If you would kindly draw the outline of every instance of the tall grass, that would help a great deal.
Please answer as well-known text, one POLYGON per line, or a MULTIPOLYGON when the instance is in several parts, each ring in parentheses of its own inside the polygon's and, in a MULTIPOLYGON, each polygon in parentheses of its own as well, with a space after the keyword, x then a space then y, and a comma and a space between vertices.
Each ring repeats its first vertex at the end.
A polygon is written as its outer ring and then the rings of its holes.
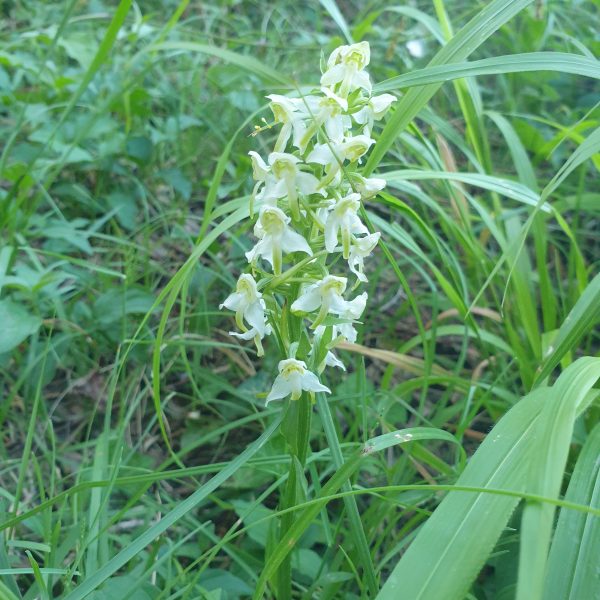
POLYGON ((387 3, 166 2, 7 3, 0 58, 3 145, 0 157, 0 416, 2 423, 0 598, 140 599, 281 597, 281 590, 295 598, 595 598, 600 588, 598 540, 598 331, 600 288, 598 235, 600 147, 598 11, 594 3, 460 2, 391 6, 387 3), (266 151, 277 132, 269 126, 265 94, 300 89, 316 80, 312 65, 339 44, 368 39, 376 89, 399 95, 364 169, 386 179, 387 190, 368 204, 363 219, 382 232, 382 244, 369 274, 370 303, 358 341, 341 349, 349 373, 328 378, 332 396, 318 399, 312 415, 305 465, 291 461, 279 426, 297 406, 263 407, 278 358, 268 353, 263 361, 227 335, 230 320, 217 310, 243 266, 251 242, 248 221, 251 182, 248 150, 266 151), (281 511, 280 497, 293 487, 293 505, 281 511))

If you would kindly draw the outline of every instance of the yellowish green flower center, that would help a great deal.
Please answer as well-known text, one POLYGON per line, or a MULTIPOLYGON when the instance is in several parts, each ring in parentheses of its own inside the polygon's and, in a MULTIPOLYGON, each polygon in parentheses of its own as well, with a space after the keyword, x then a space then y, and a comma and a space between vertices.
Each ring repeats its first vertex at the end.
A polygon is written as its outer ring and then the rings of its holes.
POLYGON ((302 365, 295 363, 288 364, 282 369, 281 374, 284 378, 290 378, 294 373, 298 373, 302 376, 305 372, 305 368, 302 365))
POLYGON ((332 279, 323 285, 321 289, 321 294, 324 296, 328 295, 331 293, 341 295, 344 293, 346 286, 345 282, 332 279))
POLYGON ((296 167, 293 161, 281 159, 276 159, 272 165, 272 171, 275 176, 279 179, 283 179, 287 177, 294 177, 296 172, 296 167))
POLYGON ((280 234, 283 230, 285 226, 285 223, 279 213, 273 210, 269 210, 268 208, 263 211, 261 218, 261 224, 264 230, 269 234, 273 235, 280 234))

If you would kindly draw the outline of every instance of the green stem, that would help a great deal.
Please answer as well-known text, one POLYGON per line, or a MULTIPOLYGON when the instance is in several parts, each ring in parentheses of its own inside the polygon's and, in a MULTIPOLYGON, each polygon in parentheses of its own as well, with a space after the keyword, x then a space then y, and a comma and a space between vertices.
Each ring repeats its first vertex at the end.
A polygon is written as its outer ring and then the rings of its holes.
POLYGON ((301 270, 312 261, 321 256, 327 254, 326 250, 322 250, 311 256, 307 256, 307 257, 288 269, 281 275, 273 277, 269 280, 265 279, 261 279, 256 286, 259 291, 263 288, 263 282, 265 282, 265 291, 268 292, 288 281, 297 272, 301 270))
MULTIPOLYGON (((376 598, 379 588, 371 555, 354 495, 344 496, 344 503, 349 520, 350 530, 358 557, 363 570, 363 575, 371 598, 376 598)), ((344 461, 341 448, 328 402, 323 393, 317 393, 317 407, 323 426, 335 467, 339 471, 344 465, 344 461)), ((342 492, 350 492, 352 488, 348 480, 341 486, 342 492)))
MULTIPOLYGON (((282 511, 294 507, 304 499, 298 497, 299 487, 298 480, 305 465, 309 447, 310 435, 310 425, 312 413, 312 405, 307 393, 303 393, 297 401, 290 401, 284 420, 281 427, 281 431, 287 442, 290 455, 289 474, 283 495, 280 503, 282 511)), ((278 600, 291 600, 292 584, 292 553, 289 553, 278 568, 275 580, 278 600)), ((279 532, 279 540, 283 539, 294 523, 297 515, 293 512, 288 512, 281 517, 279 532)))

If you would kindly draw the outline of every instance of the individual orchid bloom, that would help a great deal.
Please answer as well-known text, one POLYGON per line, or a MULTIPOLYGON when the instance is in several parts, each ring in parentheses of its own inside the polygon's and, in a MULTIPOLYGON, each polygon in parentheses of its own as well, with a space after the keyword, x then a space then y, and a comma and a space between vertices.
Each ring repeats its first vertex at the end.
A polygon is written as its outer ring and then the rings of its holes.
MULTIPOLYGON (((307 195, 314 193, 325 195, 324 191, 319 189, 319 181, 314 175, 301 171, 299 167, 300 159, 292 154, 277 152, 272 152, 268 158, 269 167, 264 179, 265 187, 257 197, 268 205, 275 206, 279 198, 287 197, 293 218, 298 221, 300 217, 298 202, 298 192, 307 195)), ((264 161, 262 165, 258 165, 261 170, 259 173, 262 177, 264 161)))
POLYGON ((353 137, 347 138, 345 140, 341 145, 341 151, 343 152, 344 158, 352 162, 361 162, 361 158, 367 153, 371 145, 375 143, 375 140, 366 135, 358 135, 353 137))
POLYGON ((249 155, 252 161, 253 177, 256 182, 250 197, 250 215, 253 216, 253 209, 254 201, 258 194, 260 189, 266 182, 270 172, 270 168, 269 167, 258 153, 254 151, 249 151, 249 155))
POLYGON ((321 85, 330 87, 339 85, 338 92, 340 96, 346 98, 348 94, 356 89, 361 88, 368 92, 367 93, 371 94, 371 84, 368 73, 363 70, 370 62, 370 48, 368 42, 361 42, 347 46, 341 46, 335 49, 331 54, 327 63, 327 68, 321 79, 321 85))
POLYGON ((235 319, 239 329, 244 333, 230 332, 230 335, 246 340, 254 339, 260 357, 264 354, 261 342, 265 335, 271 334, 271 326, 266 322, 265 309, 265 303, 260 292, 258 292, 256 282, 250 274, 241 274, 236 285, 236 291, 229 295, 219 307, 219 309, 226 308, 235 312, 235 319), (245 322, 249 325, 250 329, 246 327, 245 322))
POLYGON ((312 372, 308 370, 304 361, 297 360, 293 358, 280 361, 278 367, 279 373, 274 382, 271 390, 266 399, 266 405, 273 400, 278 400, 286 397, 291 394, 291 400, 299 400, 303 390, 313 394, 316 392, 323 392, 332 393, 329 388, 321 384, 317 376, 312 372))
POLYGON ((372 130, 374 121, 377 121, 384 117, 393 102, 398 101, 395 96, 386 93, 378 96, 371 97, 363 108, 352 115, 355 121, 359 124, 364 125, 364 129, 363 132, 369 136, 372 130))
POLYGON ((298 145, 299 150, 303 153, 310 140, 315 134, 322 125, 330 141, 338 143, 342 141, 346 132, 351 126, 351 118, 346 113, 348 109, 348 104, 346 99, 342 98, 327 88, 320 88, 325 96, 308 96, 303 99, 306 107, 305 117, 311 121, 298 145))
POLYGON ((359 135, 350 138, 346 138, 344 142, 338 143, 332 143, 316 144, 311 152, 306 159, 306 163, 316 163, 324 166, 326 176, 320 183, 321 188, 335 181, 345 160, 352 162, 360 161, 361 157, 368 151, 371 145, 375 143, 373 139, 365 135, 359 135))
POLYGON ((364 311, 368 297, 367 292, 363 292, 351 301, 347 303, 347 307, 345 311, 341 312, 338 316, 343 319, 347 320, 348 322, 334 324, 333 337, 340 335, 351 343, 355 343, 357 336, 357 332, 352 322, 358 319, 364 311))
POLYGON ((364 259, 372 253, 380 238, 381 234, 379 231, 360 238, 354 238, 350 250, 348 260, 348 264, 350 271, 356 275, 358 280, 362 282, 367 282, 368 280, 363 271, 364 269, 364 259))
POLYGON ((312 150, 308 155, 306 159, 306 163, 314 163, 322 165, 324 168, 325 175, 320 184, 321 189, 331 184, 335 185, 339 183, 341 172, 341 166, 344 160, 343 150, 341 144, 337 144, 332 142, 332 143, 315 144, 312 150))
MULTIPOLYGON (((228 331, 229 335, 239 338, 246 341, 253 340, 256 346, 257 350, 257 356, 260 357, 264 356, 264 349, 261 341, 262 339, 260 331, 253 327, 253 328, 243 333, 232 331, 228 331)), ((269 334, 271 331, 269 326, 269 328, 269 334)))
POLYGON ((354 186, 356 190, 361 196, 364 199, 372 198, 386 186, 386 180, 379 178, 365 178, 359 175, 354 175, 355 182, 354 186))
POLYGON ((271 264, 275 275, 281 274, 283 253, 302 252, 312 257, 313 253, 307 241, 299 234, 288 227, 291 220, 279 207, 263 206, 260 211, 258 220, 254 228, 254 233, 259 240, 257 244, 251 250, 246 253, 247 261, 252 262, 261 257, 271 264))
POLYGON ((351 193, 337 201, 331 208, 325 224, 325 247, 328 253, 334 252, 338 242, 338 233, 341 232, 343 256, 346 261, 349 257, 353 234, 369 234, 368 229, 361 221, 357 213, 360 207, 360 194, 356 193, 351 193))
POLYGON ((338 164, 346 160, 353 162, 358 161, 369 149, 371 145, 375 143, 373 139, 365 135, 360 135, 352 137, 347 137, 342 143, 330 143, 316 144, 311 152, 306 159, 306 163, 316 163, 329 167, 334 164, 338 164))
MULTIPOLYGON (((327 350, 325 357, 317 367, 317 373, 322 373, 326 366, 329 366, 339 368, 343 371, 346 371, 346 367, 343 363, 331 350, 327 350)), ((314 332, 313 345, 308 355, 311 358, 321 343, 321 340, 326 330, 326 326, 322 325, 316 327, 314 332)), ((335 329, 333 333, 335 336, 335 329)))
POLYGON ((299 147, 300 141, 303 137, 306 131, 306 126, 304 122, 304 115, 302 110, 304 107, 302 99, 290 98, 276 94, 272 94, 265 97, 271 100, 270 107, 274 116, 275 122, 283 124, 274 148, 274 152, 284 152, 289 139, 293 135, 293 145, 299 147))
POLYGON ((319 326, 330 313, 336 315, 345 314, 352 308, 352 304, 344 299, 343 296, 347 286, 347 278, 328 275, 321 280, 308 286, 304 291, 301 296, 294 301, 291 306, 292 313, 310 313, 319 310, 318 315, 310 327, 314 329, 319 326))
MULTIPOLYGON (((355 342, 358 334, 352 322, 356 320, 361 316, 364 311, 368 297, 368 294, 365 292, 355 297, 352 301, 347 302, 344 310, 339 312, 338 316, 345 321, 331 325, 332 329, 332 341, 329 347, 336 345, 336 340, 343 339, 351 343, 355 342)), ((326 326, 320 324, 315 330, 315 338, 321 338, 325 332, 326 326)))
POLYGON ((346 368, 342 361, 331 351, 328 351, 325 358, 325 366, 329 366, 339 368, 343 371, 346 371, 346 368))

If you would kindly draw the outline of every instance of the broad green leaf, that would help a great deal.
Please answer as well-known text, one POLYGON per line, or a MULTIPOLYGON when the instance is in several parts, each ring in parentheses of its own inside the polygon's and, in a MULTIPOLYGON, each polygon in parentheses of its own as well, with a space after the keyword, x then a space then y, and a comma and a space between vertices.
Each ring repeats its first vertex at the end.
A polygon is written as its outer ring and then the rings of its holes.
MULTIPOLYGON (((547 568, 544 600, 566 600, 580 598, 595 600, 600 599, 600 517, 562 508, 554 535, 547 568)), ((597 459, 600 455, 600 423, 590 434, 577 461, 564 500, 600 509, 600 463, 597 459)))
POLYGON ((35 333, 39 328, 42 322, 41 318, 31 314, 28 310, 21 305, 9 300, 2 300, 0 303, 0 323, 2 323, 2 330, 0 333, 0 354, 8 352, 15 348, 29 336, 35 333))
MULTIPOLYGON (((452 491, 443 500, 419 532, 389 577, 378 596, 378 600, 395 600, 400 597, 415 600, 427 600, 431 598, 443 598, 447 600, 462 600, 495 545, 519 499, 483 492, 477 493, 452 491)), ((481 488, 509 489, 513 491, 525 490, 528 468, 528 460, 534 447, 532 434, 548 388, 537 390, 524 398, 503 417, 487 436, 457 481, 457 485, 481 488)))
MULTIPOLYGON (((535 447, 544 450, 532 453, 526 492, 549 498, 558 498, 569 451, 575 419, 578 413, 585 409, 594 396, 589 395, 590 390, 600 377, 600 358, 584 357, 569 366, 561 375, 546 396, 543 410, 535 428, 535 447)), ((539 600, 542 596, 545 579, 548 552, 552 531, 555 508, 554 504, 537 502, 526 502, 522 519, 518 585, 517 590, 517 600, 539 600)))

